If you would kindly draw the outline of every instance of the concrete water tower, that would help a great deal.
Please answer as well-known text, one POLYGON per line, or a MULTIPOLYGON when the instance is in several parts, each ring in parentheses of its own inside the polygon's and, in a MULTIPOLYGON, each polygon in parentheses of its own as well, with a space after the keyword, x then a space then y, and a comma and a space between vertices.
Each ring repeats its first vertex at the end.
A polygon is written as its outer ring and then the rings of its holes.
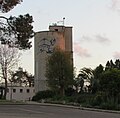
POLYGON ((45 75, 46 69, 46 60, 47 56, 51 54, 53 52, 53 48, 57 46, 58 47, 67 52, 71 53, 71 59, 73 63, 73 54, 72 37, 72 27, 67 27, 63 25, 60 25, 54 24, 50 26, 49 25, 49 29, 48 31, 44 31, 36 32, 34 42, 34 47, 35 53, 34 51, 35 57, 35 64, 34 62, 35 66, 35 90, 36 92, 41 91, 49 89, 48 88, 45 75))

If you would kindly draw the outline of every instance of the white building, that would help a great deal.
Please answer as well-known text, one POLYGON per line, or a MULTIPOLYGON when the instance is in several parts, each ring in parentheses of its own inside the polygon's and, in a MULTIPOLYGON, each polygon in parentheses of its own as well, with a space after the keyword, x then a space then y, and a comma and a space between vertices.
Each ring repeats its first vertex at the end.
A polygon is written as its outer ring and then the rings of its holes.
POLYGON ((10 86, 9 85, 7 94, 6 99, 9 100, 22 101, 31 100, 34 95, 35 95, 35 91, 34 87, 29 87, 23 86, 19 87, 21 86, 10 86))
POLYGON ((67 52, 71 53, 71 59, 73 63, 73 57, 72 40, 72 27, 67 27, 63 26, 53 25, 54 26, 49 26, 49 31, 41 31, 36 33, 35 36, 34 42, 35 48, 34 46, 35 50, 35 92, 36 92, 48 89, 48 88, 45 75, 46 69, 46 60, 47 56, 51 54, 53 52, 53 48, 57 46, 58 47, 67 52))

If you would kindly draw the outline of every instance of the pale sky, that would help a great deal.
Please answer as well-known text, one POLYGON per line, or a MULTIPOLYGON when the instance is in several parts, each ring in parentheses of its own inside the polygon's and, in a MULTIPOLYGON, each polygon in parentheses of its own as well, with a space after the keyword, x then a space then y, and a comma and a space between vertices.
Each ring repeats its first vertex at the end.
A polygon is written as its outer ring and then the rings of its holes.
MULTIPOLYGON (((2 14, 9 17, 10 15, 14 16, 23 15, 27 13, 28 13, 33 16, 34 20, 33 26, 34 26, 34 32, 48 30, 49 25, 58 21, 61 21, 65 16, 65 26, 72 26, 73 28, 73 39, 74 61, 74 66, 77 68, 78 72, 81 68, 85 67, 89 67, 93 69, 99 65, 100 64, 105 65, 107 61, 112 59, 114 60, 120 58, 120 0, 58 0, 27 0, 23 0, 23 2, 19 5, 17 5, 12 11, 8 12, 10 13, 2 14)), ((21 59, 21 66, 29 72, 34 74, 34 46, 32 49, 27 51, 23 53, 23 55, 21 59)))

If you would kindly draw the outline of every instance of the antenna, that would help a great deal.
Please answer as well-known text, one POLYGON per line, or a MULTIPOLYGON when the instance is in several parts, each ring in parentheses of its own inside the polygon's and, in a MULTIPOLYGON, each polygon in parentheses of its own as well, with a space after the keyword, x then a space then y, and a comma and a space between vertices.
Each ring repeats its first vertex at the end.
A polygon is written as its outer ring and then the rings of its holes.
POLYGON ((65 18, 64 16, 62 21, 57 21, 57 24, 62 24, 64 27, 65 22, 65 18))
POLYGON ((65 22, 65 17, 63 17, 63 27, 65 22))

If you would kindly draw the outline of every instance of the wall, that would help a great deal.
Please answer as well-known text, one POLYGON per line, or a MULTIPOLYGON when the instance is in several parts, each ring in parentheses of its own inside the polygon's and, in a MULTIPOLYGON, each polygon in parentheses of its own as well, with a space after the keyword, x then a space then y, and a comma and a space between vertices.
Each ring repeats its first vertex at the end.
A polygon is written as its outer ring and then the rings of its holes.
POLYGON ((34 95, 35 95, 35 91, 34 87, 15 87, 11 86, 13 87, 8 87, 8 92, 6 98, 7 100, 11 100, 22 101, 31 100, 34 95))

